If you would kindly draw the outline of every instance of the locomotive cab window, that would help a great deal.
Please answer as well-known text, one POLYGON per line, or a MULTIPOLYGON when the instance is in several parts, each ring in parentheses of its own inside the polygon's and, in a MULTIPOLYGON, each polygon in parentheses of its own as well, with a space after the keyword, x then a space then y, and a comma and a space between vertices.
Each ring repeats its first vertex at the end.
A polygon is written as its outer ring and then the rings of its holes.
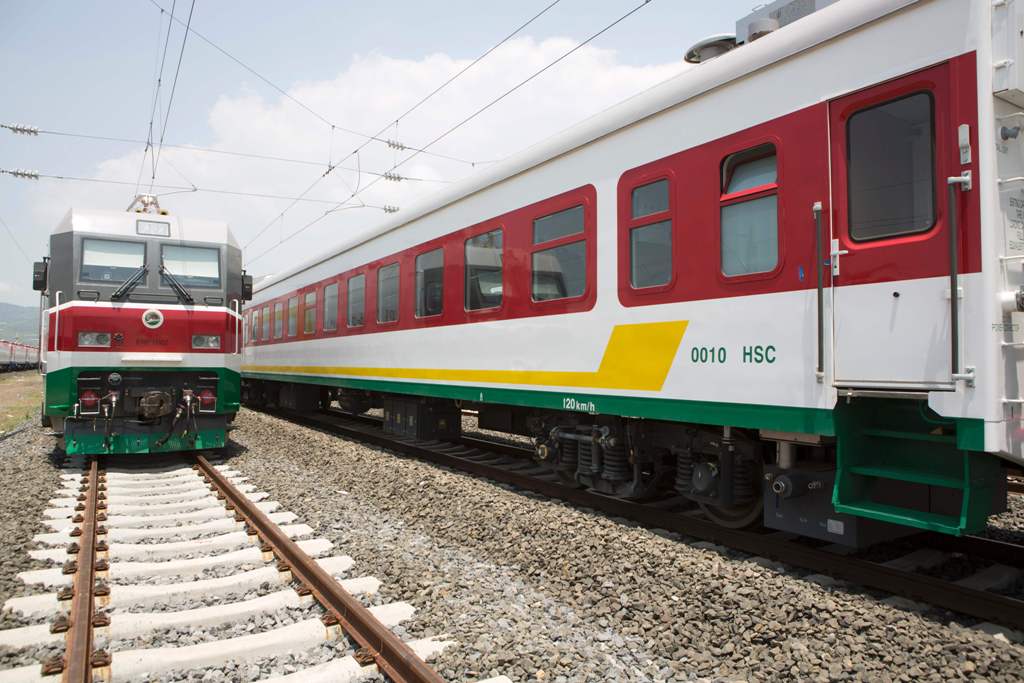
POLYGON ((933 101, 930 93, 920 92, 853 113, 847 123, 847 149, 849 234, 854 241, 867 241, 928 231, 935 224, 935 169, 933 101))
POLYGON ((415 259, 415 275, 416 317, 425 317, 442 314, 443 309, 443 288, 444 258, 443 249, 439 248, 419 255, 415 259))
POLYGON ((80 272, 80 281, 120 284, 129 278, 145 264, 145 243, 86 238, 82 240, 82 256, 80 272))
POLYGON ((668 179, 662 179, 633 188, 631 194, 629 239, 630 251, 630 283, 633 288, 640 289, 668 284, 672 277, 672 225, 669 194, 670 190, 668 179))
POLYGON ((531 293, 533 301, 545 301, 583 296, 586 286, 586 240, 584 234, 584 207, 580 205, 535 219, 533 223, 533 245, 545 245, 533 251, 531 259, 532 276, 531 293))
POLYGON ((288 337, 296 337, 298 330, 298 297, 293 297, 288 300, 288 337))
POLYGON ((338 284, 334 283, 324 287, 323 304, 323 329, 326 331, 335 331, 337 328, 338 306, 338 284))
POLYGON ((279 302, 274 304, 273 314, 274 318, 274 338, 279 339, 283 337, 284 324, 283 313, 283 304, 279 302))
POLYGON ((361 274, 352 277, 348 280, 347 291, 347 300, 348 304, 347 313, 347 323, 348 327, 356 327, 364 325, 365 301, 365 276, 361 274))
POLYGON ((316 317, 317 315, 316 292, 307 292, 304 297, 303 334, 310 335, 316 333, 316 317))
MULTIPOLYGON (((161 251, 161 259, 165 269, 169 272, 185 287, 211 288, 220 288, 220 249, 214 248, 173 245, 163 245, 161 251)), ((162 284, 167 285, 166 279, 162 284)))
POLYGON ((778 264, 778 190, 776 149, 773 144, 766 144, 729 155, 722 164, 722 192, 720 203, 721 273, 730 277, 772 272, 778 264))
POLYGON ((503 294, 503 274, 502 253, 503 237, 501 228, 465 240, 465 308, 470 311, 497 307, 501 305, 503 294))
POLYGON ((377 321, 381 323, 394 322, 398 320, 399 290, 399 264, 395 263, 377 269, 377 321))

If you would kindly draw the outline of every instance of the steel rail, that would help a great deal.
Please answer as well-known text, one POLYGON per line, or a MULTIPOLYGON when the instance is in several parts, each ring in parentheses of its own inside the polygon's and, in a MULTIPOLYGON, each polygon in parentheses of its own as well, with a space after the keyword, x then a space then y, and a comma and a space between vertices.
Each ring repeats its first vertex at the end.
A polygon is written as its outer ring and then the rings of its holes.
MULTIPOLYGON (((599 510, 610 515, 626 518, 646 526, 659 528, 721 545, 756 556, 761 556, 797 567, 1016 629, 1024 629, 1024 601, 1008 596, 969 588, 934 577, 893 568, 879 563, 781 539, 777 534, 725 528, 707 520, 683 514, 673 514, 657 507, 610 497, 452 454, 406 439, 398 439, 368 425, 365 419, 358 425, 340 423, 349 416, 299 414, 275 410, 276 415, 293 422, 370 443, 390 450, 575 504, 599 510)), ((1004 543, 1015 550, 1005 550, 1005 557, 1019 556, 1020 547, 1004 543)), ((983 539, 976 539, 967 545, 995 547, 983 539)), ((948 541, 949 549, 956 549, 954 538, 948 541)))
POLYGON ((200 454, 194 457, 198 468, 244 520, 272 549, 274 553, 293 575, 337 621, 341 628, 372 656, 379 670, 396 683, 443 683, 443 679, 432 669, 401 639, 374 617, 371 612, 341 586, 329 573, 324 570, 257 507, 200 454))
POLYGON ((93 664, 100 666, 106 664, 104 654, 97 652, 94 663, 93 641, 93 622, 95 615, 95 589, 97 518, 100 484, 98 458, 93 458, 90 465, 87 482, 83 482, 84 508, 81 512, 81 534, 77 536, 76 570, 74 575, 72 600, 68 619, 69 625, 67 633, 62 679, 66 683, 93 683, 93 664))

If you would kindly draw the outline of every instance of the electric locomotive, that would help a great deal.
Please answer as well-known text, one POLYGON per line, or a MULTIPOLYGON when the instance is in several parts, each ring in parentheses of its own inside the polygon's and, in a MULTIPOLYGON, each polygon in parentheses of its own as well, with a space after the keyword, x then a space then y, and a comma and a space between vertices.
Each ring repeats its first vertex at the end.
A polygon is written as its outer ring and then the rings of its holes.
POLYGON ((478 410, 480 427, 534 437, 534 454, 572 484, 627 498, 682 497, 724 526, 755 524, 841 544, 861 545, 923 529, 955 535, 975 532, 1006 506, 1006 465, 1024 463, 1024 207, 1024 3, 951 0, 776 0, 737 22, 735 35, 716 35, 690 48, 682 73, 401 213, 364 238, 340 244, 262 282, 247 313, 249 332, 243 365, 243 394, 252 403, 312 411, 334 400, 352 413, 381 406, 388 432, 437 440, 458 434, 460 407, 478 410))
POLYGON ((45 378, 41 420, 59 434, 68 454, 136 454, 224 447, 227 425, 239 409, 241 341, 240 314, 242 303, 251 296, 252 280, 241 268, 241 252, 226 223, 174 215, 160 209, 155 197, 141 194, 127 211, 71 210, 51 234, 48 258, 34 264, 33 287, 43 298, 41 371, 45 378))

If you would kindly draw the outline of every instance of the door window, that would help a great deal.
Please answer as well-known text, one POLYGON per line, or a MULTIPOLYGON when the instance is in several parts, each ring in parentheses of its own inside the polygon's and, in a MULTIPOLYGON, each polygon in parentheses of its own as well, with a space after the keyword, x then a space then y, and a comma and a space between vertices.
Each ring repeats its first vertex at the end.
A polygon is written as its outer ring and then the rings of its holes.
POLYGON ((849 232, 853 241, 868 241, 928 231, 935 223, 935 167, 933 102, 930 93, 920 92, 856 112, 847 121, 847 149, 849 232))

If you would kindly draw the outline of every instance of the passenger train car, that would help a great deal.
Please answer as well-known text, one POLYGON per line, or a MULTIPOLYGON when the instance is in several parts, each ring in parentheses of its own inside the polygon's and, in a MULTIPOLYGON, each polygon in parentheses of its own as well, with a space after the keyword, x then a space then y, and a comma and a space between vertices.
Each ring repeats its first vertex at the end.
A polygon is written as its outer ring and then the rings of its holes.
POLYGON ((71 210, 51 234, 49 259, 35 264, 33 287, 43 293, 44 305, 40 338, 45 340, 41 371, 46 375, 42 419, 61 435, 67 454, 137 454, 223 447, 228 423, 239 409, 242 303, 251 293, 251 280, 241 269, 241 252, 226 223, 176 216, 160 210, 153 197, 142 196, 139 211, 71 210))
POLYGON ((14 341, 0 340, 0 372, 16 371, 37 368, 39 360, 39 351, 38 347, 14 341))
POLYGON ((714 36, 688 52, 693 68, 395 217, 370 235, 329 249, 263 282, 247 310, 242 393, 250 402, 310 411, 335 400, 352 413, 383 406, 391 432, 438 439, 458 431, 458 408, 476 408, 481 427, 532 436, 536 453, 572 483, 614 495, 640 499, 676 492, 726 526, 763 522, 765 526, 855 546, 925 528, 954 535, 976 531, 1006 505, 1006 465, 1024 463, 1022 374, 1024 285, 1024 2, 965 2, 961 0, 779 0, 738 22, 736 36, 714 36))

